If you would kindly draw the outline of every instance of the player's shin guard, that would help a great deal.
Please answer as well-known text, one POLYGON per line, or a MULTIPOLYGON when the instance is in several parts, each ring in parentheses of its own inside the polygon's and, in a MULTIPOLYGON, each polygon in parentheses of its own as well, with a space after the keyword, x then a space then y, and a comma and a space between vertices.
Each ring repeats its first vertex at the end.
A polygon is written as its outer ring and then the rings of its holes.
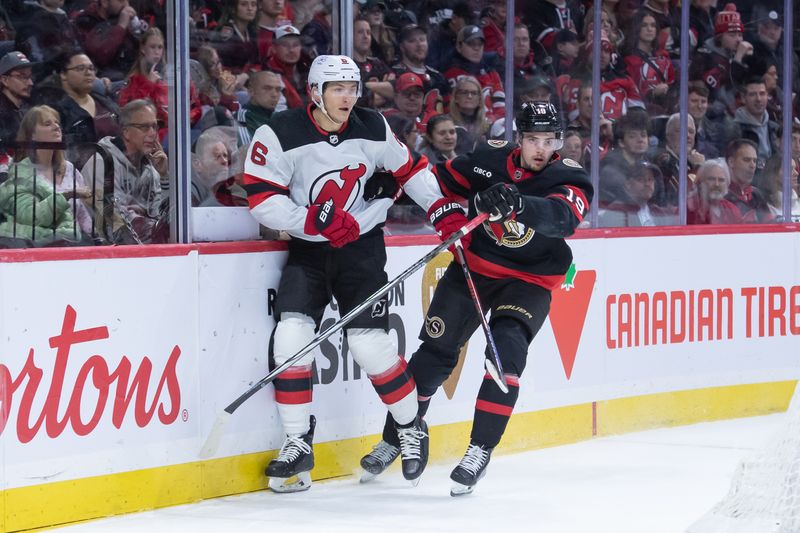
MULTIPOLYGON (((313 355, 309 354, 283 372, 273 381, 278 412, 287 435, 304 435, 309 429, 309 421, 311 413, 312 389, 312 372, 313 355)), ((309 317, 298 313, 283 313, 273 336, 273 356, 274 364, 279 365, 313 340, 315 327, 313 320, 309 317)))
POLYGON ((487 372, 480 388, 475 408, 471 440, 488 448, 494 448, 499 442, 504 432, 519 394, 519 381, 518 376, 506 373, 506 378, 509 388, 509 393, 503 393, 487 372))

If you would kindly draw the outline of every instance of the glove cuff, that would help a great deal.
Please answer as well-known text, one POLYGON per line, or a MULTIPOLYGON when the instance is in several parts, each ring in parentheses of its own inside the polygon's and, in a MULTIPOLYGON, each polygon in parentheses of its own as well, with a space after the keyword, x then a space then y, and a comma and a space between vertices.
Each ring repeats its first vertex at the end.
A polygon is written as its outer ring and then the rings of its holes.
POLYGON ((427 214, 429 221, 434 227, 445 218, 454 214, 464 215, 462 206, 456 202, 445 198, 441 198, 432 204, 427 214))

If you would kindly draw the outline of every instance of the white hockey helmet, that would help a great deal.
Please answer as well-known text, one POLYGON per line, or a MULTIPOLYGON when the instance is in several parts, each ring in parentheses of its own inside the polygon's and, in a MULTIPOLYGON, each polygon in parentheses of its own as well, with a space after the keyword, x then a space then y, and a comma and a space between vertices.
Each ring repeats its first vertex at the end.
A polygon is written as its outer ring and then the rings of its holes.
MULTIPOLYGON (((339 81, 353 81, 358 83, 358 98, 362 93, 362 86, 360 70, 358 66, 352 58, 344 55, 322 55, 315 58, 310 68, 308 76, 308 87, 313 100, 313 94, 312 90, 315 86, 321 95, 324 89, 324 84, 328 82, 339 81)), ((319 105, 319 103, 315 101, 315 104, 319 105)))

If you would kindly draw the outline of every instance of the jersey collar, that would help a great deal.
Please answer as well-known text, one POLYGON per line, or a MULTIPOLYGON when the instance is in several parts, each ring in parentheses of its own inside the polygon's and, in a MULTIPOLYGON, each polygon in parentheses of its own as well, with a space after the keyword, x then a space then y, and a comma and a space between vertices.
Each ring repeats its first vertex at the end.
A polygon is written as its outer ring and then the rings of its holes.
MULTIPOLYGON (((533 171, 523 168, 520 161, 521 155, 521 148, 517 147, 509 153, 506 163, 507 165, 507 172, 513 181, 518 182, 534 177, 538 174, 533 171)), ((560 155, 555 153, 549 162, 548 166, 553 163, 560 160, 560 155)))
POLYGON ((344 122, 338 130, 334 132, 328 132, 321 128, 313 116, 313 111, 317 106, 312 103, 307 106, 307 114, 310 121, 319 134, 325 138, 330 144, 335 145, 339 143, 342 139, 340 138, 342 133, 347 127, 349 123, 349 120, 344 122))

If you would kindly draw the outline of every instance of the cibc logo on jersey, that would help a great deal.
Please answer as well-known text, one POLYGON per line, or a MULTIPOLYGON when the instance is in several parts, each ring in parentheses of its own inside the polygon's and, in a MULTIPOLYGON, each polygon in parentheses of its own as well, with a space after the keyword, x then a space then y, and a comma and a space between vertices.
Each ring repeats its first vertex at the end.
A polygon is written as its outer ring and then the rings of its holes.
POLYGON ((348 209, 353 205, 360 195, 363 187, 360 179, 367 174, 367 168, 365 164, 361 163, 352 168, 348 166, 341 169, 333 170, 325 173, 315 179, 309 189, 308 205, 323 204, 332 199, 334 204, 337 208, 348 209))

